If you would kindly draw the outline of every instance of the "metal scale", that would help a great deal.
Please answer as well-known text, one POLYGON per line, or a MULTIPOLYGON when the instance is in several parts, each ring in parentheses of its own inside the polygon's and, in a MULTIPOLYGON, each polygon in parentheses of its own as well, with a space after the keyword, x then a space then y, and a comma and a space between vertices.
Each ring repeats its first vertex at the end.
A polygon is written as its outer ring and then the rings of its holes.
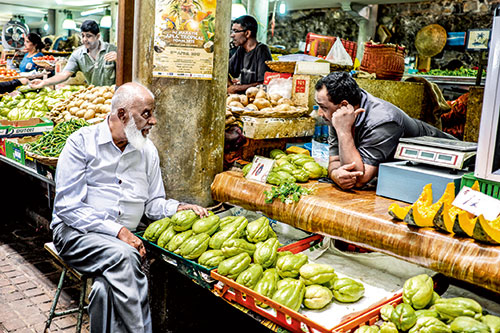
POLYGON ((423 187, 427 184, 432 183, 434 200, 438 199, 444 191, 448 182, 455 182, 456 193, 460 188, 460 183, 462 175, 468 172, 467 168, 474 163, 477 147, 477 143, 425 136, 410 138, 400 138, 394 158, 402 161, 384 163, 380 164, 377 185, 377 195, 412 203, 418 199, 423 187))

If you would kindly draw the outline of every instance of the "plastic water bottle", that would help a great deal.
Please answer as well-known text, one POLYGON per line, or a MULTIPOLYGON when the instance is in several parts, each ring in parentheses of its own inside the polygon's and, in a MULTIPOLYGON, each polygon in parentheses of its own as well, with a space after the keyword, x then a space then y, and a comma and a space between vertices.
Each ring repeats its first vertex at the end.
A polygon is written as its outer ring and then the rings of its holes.
POLYGON ((315 128, 314 132, 313 139, 314 140, 319 142, 321 138, 322 134, 321 129, 322 131, 322 120, 323 120, 319 115, 319 111, 318 113, 319 107, 320 106, 314 105, 313 108, 311 115, 315 120, 315 128))
POLYGON ((324 124, 321 127, 321 142, 324 143, 328 143, 329 131, 329 125, 325 123, 326 122, 322 119, 324 124))

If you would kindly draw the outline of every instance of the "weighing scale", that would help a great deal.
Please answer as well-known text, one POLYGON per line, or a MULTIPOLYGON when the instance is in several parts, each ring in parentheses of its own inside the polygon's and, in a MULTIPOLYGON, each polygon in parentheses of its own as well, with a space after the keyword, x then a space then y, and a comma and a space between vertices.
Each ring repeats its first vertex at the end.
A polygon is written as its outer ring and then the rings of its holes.
POLYGON ((448 183, 454 182, 456 191, 458 193, 462 176, 469 171, 463 170, 474 162, 477 147, 477 143, 423 136, 422 137, 400 138, 394 158, 402 161, 384 163, 380 164, 378 178, 376 194, 386 197, 411 203, 417 200, 423 188, 427 184, 432 183, 434 202, 442 195, 448 183))

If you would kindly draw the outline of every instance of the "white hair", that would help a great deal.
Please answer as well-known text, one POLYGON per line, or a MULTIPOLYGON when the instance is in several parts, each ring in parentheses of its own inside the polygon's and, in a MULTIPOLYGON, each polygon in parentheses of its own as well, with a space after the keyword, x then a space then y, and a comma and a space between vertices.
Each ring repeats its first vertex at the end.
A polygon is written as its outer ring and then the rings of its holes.
POLYGON ((142 98, 142 94, 146 91, 150 96, 150 97, 154 99, 154 95, 148 88, 141 84, 136 82, 130 82, 122 85, 116 89, 112 98, 111 105, 111 114, 116 114, 120 108, 124 109, 128 109, 132 105, 134 100, 138 97, 142 98))

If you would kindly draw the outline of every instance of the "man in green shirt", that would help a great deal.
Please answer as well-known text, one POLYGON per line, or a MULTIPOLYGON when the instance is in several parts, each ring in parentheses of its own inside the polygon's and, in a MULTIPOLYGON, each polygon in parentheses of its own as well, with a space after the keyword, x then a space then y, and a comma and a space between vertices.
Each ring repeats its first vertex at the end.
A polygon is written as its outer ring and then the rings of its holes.
POLYGON ((81 28, 82 46, 78 47, 72 54, 64 70, 52 77, 45 80, 33 80, 30 85, 36 89, 49 85, 57 84, 66 80, 71 76, 78 71, 82 71, 88 84, 99 86, 111 85, 115 84, 116 74, 116 46, 107 43, 100 40, 100 32, 98 24, 92 20, 87 20, 82 23, 81 28))

